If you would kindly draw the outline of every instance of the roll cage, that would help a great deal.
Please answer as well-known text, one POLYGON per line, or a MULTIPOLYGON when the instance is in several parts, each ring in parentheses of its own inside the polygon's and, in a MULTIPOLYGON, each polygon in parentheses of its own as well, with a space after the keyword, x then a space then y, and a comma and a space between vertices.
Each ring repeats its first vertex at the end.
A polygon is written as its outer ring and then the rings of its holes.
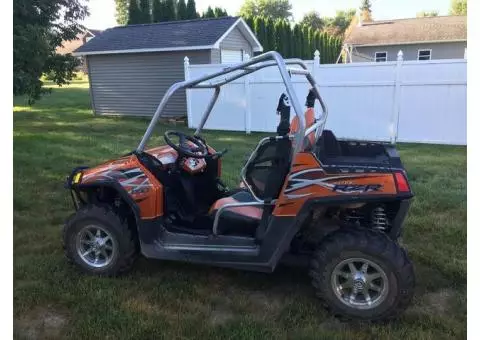
MULTIPOLYGON (((290 167, 292 166, 295 156, 302 148, 305 136, 315 131, 315 142, 320 138, 328 115, 327 107, 321 97, 318 85, 302 60, 294 59, 285 60, 278 52, 271 51, 252 58, 248 61, 225 68, 221 71, 191 80, 174 83, 166 92, 157 108, 147 129, 136 151, 142 153, 170 97, 177 91, 183 89, 202 89, 211 88, 215 90, 198 127, 193 135, 198 136, 205 124, 219 96, 221 86, 264 68, 268 67, 277 66, 278 68, 299 123, 298 132, 288 137, 295 141, 290 167), (304 112, 292 84, 291 75, 302 75, 306 77, 312 87, 315 97, 319 100, 322 110, 322 114, 308 130, 305 125, 304 112), (297 65, 302 68, 290 68, 286 65, 297 65)), ((257 202, 227 204, 218 210, 215 216, 213 226, 213 234, 217 235, 218 224, 220 215, 228 208, 243 206, 251 206, 267 204, 264 200, 258 198, 246 180, 246 170, 248 165, 255 157, 257 152, 262 144, 268 141, 270 136, 261 140, 250 156, 241 173, 242 180, 257 202)), ((270 200, 268 204, 274 204, 276 200, 270 200)), ((275 138, 284 138, 280 136, 275 138)))
POLYGON ((313 76, 311 75, 303 61, 299 59, 292 59, 286 60, 277 52, 271 51, 252 58, 248 61, 225 68, 221 71, 208 75, 194 79, 175 83, 168 89, 157 108, 147 129, 141 141, 136 150, 138 153, 143 151, 168 101, 175 92, 182 89, 202 89, 211 88, 215 89, 214 93, 208 104, 205 112, 198 127, 195 132, 195 135, 199 135, 207 120, 218 98, 221 86, 264 68, 276 65, 278 68, 299 123, 299 128, 295 134, 291 136, 295 141, 295 147, 293 151, 292 163, 295 156, 302 148, 304 137, 315 130, 315 142, 321 136, 328 114, 327 108, 320 94, 319 88, 313 76), (304 113, 297 96, 290 78, 291 75, 304 75, 310 83, 316 98, 320 103, 322 110, 322 115, 312 126, 306 129, 304 113), (290 68, 286 65, 297 65, 302 68, 290 68))

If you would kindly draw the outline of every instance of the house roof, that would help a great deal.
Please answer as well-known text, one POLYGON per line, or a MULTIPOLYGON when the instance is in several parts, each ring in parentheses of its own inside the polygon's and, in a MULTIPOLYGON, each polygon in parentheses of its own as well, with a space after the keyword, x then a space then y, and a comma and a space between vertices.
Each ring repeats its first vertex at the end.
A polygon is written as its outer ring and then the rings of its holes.
POLYGON ((121 26, 108 29, 102 32, 102 34, 75 50, 75 55, 109 54, 187 50, 196 50, 218 48, 221 41, 230 33, 233 28, 238 27, 253 46, 253 51, 262 51, 263 47, 243 19, 236 17, 220 17, 222 18, 200 19, 164 22, 151 24, 145 24, 121 26))
POLYGON ((88 29, 87 27, 85 30, 77 35, 75 39, 67 41, 62 41, 62 45, 57 47, 56 49, 56 53, 63 55, 68 54, 66 53, 71 53, 83 45, 85 41, 85 36, 89 36, 95 37, 100 34, 101 34, 102 30, 88 29))
POLYGON ((467 41, 467 20, 466 16, 438 16, 436 17, 428 17, 404 19, 368 22, 354 27, 344 42, 348 44, 357 45, 373 46, 380 45, 409 44, 427 42, 440 42, 463 41, 467 41))

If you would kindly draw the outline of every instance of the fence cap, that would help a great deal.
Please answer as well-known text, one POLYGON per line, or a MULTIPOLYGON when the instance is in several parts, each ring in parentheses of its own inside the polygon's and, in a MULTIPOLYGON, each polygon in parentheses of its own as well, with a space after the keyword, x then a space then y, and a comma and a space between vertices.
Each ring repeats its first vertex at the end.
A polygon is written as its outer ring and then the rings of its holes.
POLYGON ((403 61, 403 54, 402 50, 399 50, 398 54, 397 55, 397 61, 403 61))

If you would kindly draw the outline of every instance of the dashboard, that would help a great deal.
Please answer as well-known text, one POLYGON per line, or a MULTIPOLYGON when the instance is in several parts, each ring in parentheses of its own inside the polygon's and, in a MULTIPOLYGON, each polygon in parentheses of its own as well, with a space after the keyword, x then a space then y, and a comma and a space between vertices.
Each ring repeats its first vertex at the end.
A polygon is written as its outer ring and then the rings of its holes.
MULTIPOLYGON (((178 156, 177 152, 168 146, 163 146, 152 149, 146 151, 153 156, 159 161, 166 167, 173 165, 177 160, 178 156)), ((206 163, 205 159, 201 158, 196 158, 188 157, 183 160, 180 165, 183 170, 191 174, 194 174, 202 172, 206 169, 206 163)))

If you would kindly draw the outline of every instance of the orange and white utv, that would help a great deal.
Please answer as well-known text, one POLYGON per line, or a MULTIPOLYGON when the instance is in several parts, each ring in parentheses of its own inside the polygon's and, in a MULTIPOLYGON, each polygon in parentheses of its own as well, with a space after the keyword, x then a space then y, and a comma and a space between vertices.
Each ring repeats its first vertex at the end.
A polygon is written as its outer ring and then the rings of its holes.
POLYGON ((327 110, 314 79, 301 60, 284 60, 277 52, 268 52, 213 74, 173 84, 163 97, 137 149, 122 157, 95 167, 74 169, 66 182, 77 210, 65 224, 63 237, 66 256, 85 272, 101 275, 114 275, 129 270, 138 254, 155 259, 183 261, 255 271, 272 272, 281 261, 309 264, 309 271, 316 294, 335 315, 353 319, 382 320, 394 317, 408 305, 412 297, 414 286, 413 266, 398 241, 412 194, 402 163, 393 145, 377 143, 337 140, 333 133, 325 128, 327 110), (217 152, 201 137, 200 133, 219 95, 221 86, 265 67, 277 67, 286 87, 277 109, 281 116, 276 135, 261 140, 241 171, 242 185, 234 190, 228 190, 219 177, 223 152, 217 152), (195 133, 190 135, 177 131, 166 131, 164 146, 146 148, 147 142, 170 97, 178 90, 214 88, 214 94, 195 133), (291 82, 292 76, 305 76, 310 84, 305 111, 299 101, 291 82), (321 115, 316 119, 313 107, 317 99, 321 107, 321 115), (290 102, 295 116, 290 124, 290 102))

